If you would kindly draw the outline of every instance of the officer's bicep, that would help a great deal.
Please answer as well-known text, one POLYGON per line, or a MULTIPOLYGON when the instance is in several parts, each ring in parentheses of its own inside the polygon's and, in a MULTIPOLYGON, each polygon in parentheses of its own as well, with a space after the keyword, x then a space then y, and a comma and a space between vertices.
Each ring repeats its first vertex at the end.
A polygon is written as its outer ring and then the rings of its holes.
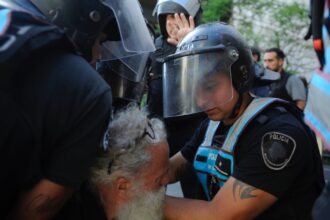
POLYGON ((267 192, 245 183, 231 176, 226 183, 216 195, 212 201, 212 205, 218 207, 219 213, 221 209, 221 213, 218 214, 224 219, 253 219, 277 201, 277 198, 273 195, 267 192))

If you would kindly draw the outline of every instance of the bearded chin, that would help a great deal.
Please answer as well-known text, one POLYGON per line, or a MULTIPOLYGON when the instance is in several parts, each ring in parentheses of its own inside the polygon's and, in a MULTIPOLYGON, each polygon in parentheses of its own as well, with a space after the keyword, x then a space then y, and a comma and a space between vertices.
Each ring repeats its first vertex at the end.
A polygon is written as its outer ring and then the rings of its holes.
POLYGON ((163 208, 165 196, 165 187, 162 187, 159 191, 155 192, 139 192, 135 195, 133 200, 126 204, 119 210, 116 220, 161 220, 164 218, 163 213, 163 208))

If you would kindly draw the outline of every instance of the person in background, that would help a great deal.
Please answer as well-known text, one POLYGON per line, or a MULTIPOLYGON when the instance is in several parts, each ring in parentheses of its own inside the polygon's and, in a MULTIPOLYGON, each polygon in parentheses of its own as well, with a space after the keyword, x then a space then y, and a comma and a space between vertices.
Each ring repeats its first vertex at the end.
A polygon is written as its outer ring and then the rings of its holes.
POLYGON ((281 49, 277 48, 270 48, 265 51, 264 56, 264 67, 273 71, 281 73, 281 78, 278 82, 271 84, 271 92, 270 96, 283 99, 293 103, 300 109, 303 110, 306 104, 307 95, 306 90, 303 83, 300 78, 292 74, 287 73, 284 69, 284 65, 285 55, 281 49))
POLYGON ((101 201, 108 219, 127 220, 133 220, 137 219, 152 220, 163 219, 163 209, 165 194, 165 186, 168 182, 169 160, 169 148, 166 139, 166 133, 164 123, 160 120, 156 118, 148 118, 147 112, 141 110, 135 105, 130 105, 126 109, 119 111, 109 125, 103 144, 106 151, 99 154, 96 162, 91 169, 90 182, 101 201))
POLYGON ((200 23, 202 12, 201 4, 199 0, 190 0, 186 1, 174 0, 159 0, 156 5, 154 10, 154 14, 157 18, 160 30, 160 36, 156 38, 155 43, 156 51, 151 55, 152 63, 152 68, 150 73, 148 103, 149 109, 151 113, 163 117, 162 90, 163 87, 162 82, 162 75, 163 71, 162 69, 164 58, 174 53, 176 49, 176 45, 181 41, 184 36, 192 30, 200 23))
POLYGON ((261 59, 261 55, 260 50, 256 47, 251 47, 251 48, 253 59, 256 63, 259 63, 261 59))
POLYGON ((260 63, 259 64, 261 55, 259 49, 255 47, 251 47, 252 54, 254 62, 254 69, 255 79, 252 86, 251 91, 255 96, 260 97, 269 97, 271 94, 271 84, 276 82, 280 80, 281 76, 278 72, 275 72, 265 68, 260 63))

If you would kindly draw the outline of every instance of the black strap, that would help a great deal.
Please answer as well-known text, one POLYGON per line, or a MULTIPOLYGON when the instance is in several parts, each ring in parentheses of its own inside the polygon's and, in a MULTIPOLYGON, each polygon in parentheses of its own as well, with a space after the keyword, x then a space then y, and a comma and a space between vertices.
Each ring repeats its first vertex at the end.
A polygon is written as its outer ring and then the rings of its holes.
POLYGON ((313 0, 312 5, 312 32, 314 43, 314 48, 318 57, 318 58, 322 68, 323 67, 325 63, 324 51, 323 46, 318 48, 316 46, 315 48, 316 42, 316 41, 320 41, 323 45, 322 37, 323 15, 324 10, 325 0, 313 0))
POLYGON ((326 28, 329 36, 330 34, 330 16, 326 18, 325 17, 324 24, 326 28))
POLYGON ((274 117, 287 112, 286 108, 282 106, 277 106, 269 110, 264 113, 262 113, 256 117, 255 121, 262 125, 263 124, 267 123, 270 118, 274 117))

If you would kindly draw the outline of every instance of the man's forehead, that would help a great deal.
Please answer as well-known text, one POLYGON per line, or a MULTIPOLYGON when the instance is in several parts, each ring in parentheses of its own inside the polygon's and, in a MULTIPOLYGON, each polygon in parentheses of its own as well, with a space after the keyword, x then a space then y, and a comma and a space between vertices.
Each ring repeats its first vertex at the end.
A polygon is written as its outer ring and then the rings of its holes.
MULTIPOLYGON (((157 167, 157 169, 161 169, 166 168, 163 166, 167 165, 167 163, 169 160, 169 148, 167 142, 160 142, 162 143, 158 143, 157 145, 150 148, 151 158, 152 161, 150 165, 153 166, 157 167)), ((151 166, 150 168, 152 169, 151 166)))
POLYGON ((143 178, 144 181, 150 181, 154 183, 158 181, 160 179, 168 172, 169 166, 169 149, 168 145, 166 141, 162 141, 162 142, 150 147, 147 151, 149 152, 151 157, 150 159, 150 163, 146 164, 139 173, 139 178, 143 178))
POLYGON ((272 52, 265 52, 264 57, 265 60, 277 59, 278 58, 276 52, 270 51, 272 52))
POLYGON ((153 144, 149 147, 147 148, 147 152, 150 154, 151 158, 151 162, 158 164, 162 158, 164 160, 168 159, 169 155, 169 147, 167 141, 161 141, 161 142, 153 144))

